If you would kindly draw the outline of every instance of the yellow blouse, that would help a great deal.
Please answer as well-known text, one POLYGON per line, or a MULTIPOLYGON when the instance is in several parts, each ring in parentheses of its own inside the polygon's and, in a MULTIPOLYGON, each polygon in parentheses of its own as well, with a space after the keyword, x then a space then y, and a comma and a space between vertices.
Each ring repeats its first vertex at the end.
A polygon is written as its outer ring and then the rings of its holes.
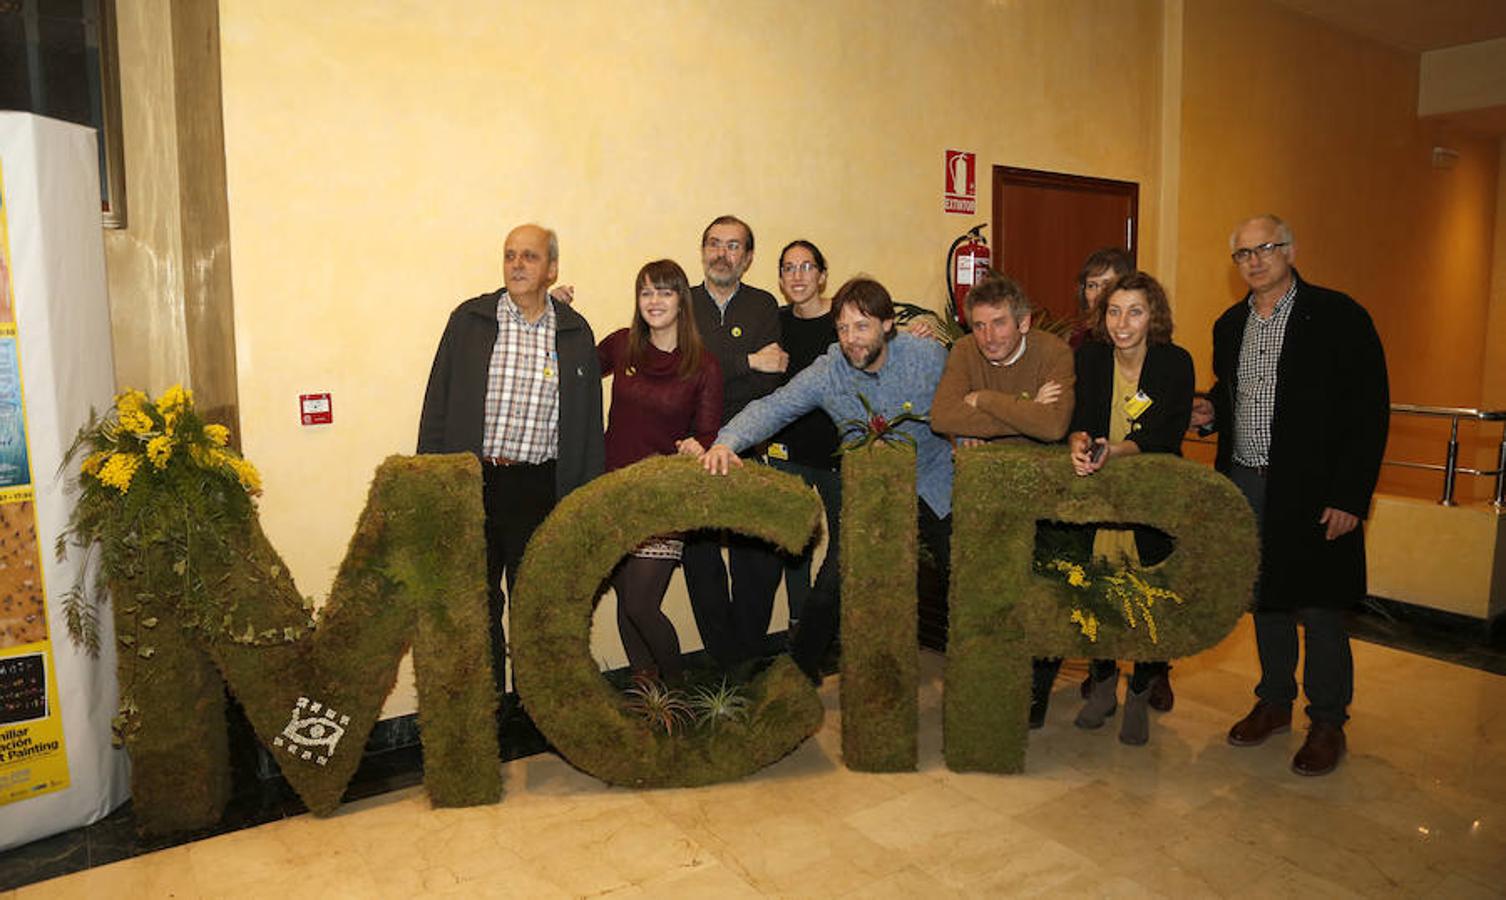
MULTIPOLYGON (((1108 440, 1110 444, 1125 440, 1131 430, 1131 419, 1127 411, 1127 404, 1138 391, 1138 379, 1130 381, 1116 364, 1114 370, 1109 421, 1108 440)), ((1092 553, 1096 557, 1101 557, 1112 563, 1120 563, 1138 567, 1140 563, 1133 531, 1124 529, 1101 529, 1096 532, 1092 553)))

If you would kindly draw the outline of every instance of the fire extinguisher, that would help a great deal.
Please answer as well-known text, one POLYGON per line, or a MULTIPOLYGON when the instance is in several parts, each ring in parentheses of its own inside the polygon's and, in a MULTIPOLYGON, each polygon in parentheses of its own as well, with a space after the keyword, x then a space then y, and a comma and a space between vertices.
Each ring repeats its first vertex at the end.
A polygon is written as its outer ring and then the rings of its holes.
POLYGON ((954 240, 948 252, 947 265, 948 291, 948 311, 953 319, 965 330, 969 330, 965 309, 965 299, 971 288, 991 272, 991 253, 982 232, 987 223, 980 223, 954 240))

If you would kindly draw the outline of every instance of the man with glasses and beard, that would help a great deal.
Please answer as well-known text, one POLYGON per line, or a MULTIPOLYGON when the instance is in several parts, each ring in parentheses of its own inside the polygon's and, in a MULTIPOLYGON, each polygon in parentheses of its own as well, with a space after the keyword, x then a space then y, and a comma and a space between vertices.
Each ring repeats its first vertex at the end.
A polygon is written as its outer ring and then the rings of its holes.
MULTIPOLYGON (((719 363, 723 379, 723 425, 752 401, 766 395, 776 388, 789 359, 779 345, 780 331, 777 303, 771 293, 741 282, 754 257, 754 238, 750 227, 736 216, 724 215, 713 220, 702 233, 701 250, 705 280, 692 289, 691 304, 702 340, 719 363)), ((777 588, 783 573, 783 562, 770 545, 742 535, 702 532, 685 541, 682 564, 693 613, 707 652, 724 670, 745 666, 762 657, 777 588), (722 559, 722 545, 727 546, 727 564, 722 559)), ((750 455, 756 456, 758 448, 749 447, 750 455)))

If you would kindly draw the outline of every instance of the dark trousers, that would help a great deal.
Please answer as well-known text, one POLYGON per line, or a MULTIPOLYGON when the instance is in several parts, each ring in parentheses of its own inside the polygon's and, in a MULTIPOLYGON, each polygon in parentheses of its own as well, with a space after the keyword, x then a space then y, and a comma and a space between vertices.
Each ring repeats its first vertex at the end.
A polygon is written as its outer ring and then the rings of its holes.
POLYGON ((512 592, 528 540, 552 510, 556 501, 555 462, 551 460, 540 464, 518 464, 502 466, 483 463, 483 494, 487 559, 488 612, 494 677, 499 693, 505 693, 506 640, 502 622, 505 599, 503 584, 505 579, 507 596, 512 592))
MULTIPOLYGON (((1143 693, 1156 678, 1166 675, 1169 671, 1169 664, 1164 661, 1138 661, 1134 663, 1128 689, 1135 693, 1143 693)), ((1094 681, 1099 681, 1118 674, 1118 660, 1110 659, 1094 659, 1091 663, 1090 670, 1094 681)))
MULTIPOLYGON (((826 554, 813 585, 808 584, 797 615, 797 574, 792 578, 792 564, 786 561, 785 578, 792 619, 799 618, 799 625, 790 639, 790 655, 804 672, 819 678, 823 658, 838 634, 840 623, 840 527, 841 481, 839 472, 783 461, 770 461, 774 467, 799 476, 817 489, 825 508, 828 536, 826 554)), ((807 579, 812 550, 804 555, 807 579)))
MULTIPOLYGON (((808 548, 801 556, 784 558, 784 579, 791 621, 803 620, 812 590, 820 590, 821 579, 829 574, 834 588, 838 565, 838 544, 841 496, 841 477, 839 471, 784 460, 770 459, 768 464, 781 471, 798 476, 808 485, 817 489, 825 510, 828 544, 822 567, 813 583, 811 575, 814 547, 808 548)), ((836 601, 834 595, 823 597, 820 601, 836 601)))
MULTIPOLYGON (((1299 655, 1297 629, 1299 618, 1304 627, 1306 649, 1302 686, 1309 702, 1306 711, 1311 721, 1340 726, 1347 721, 1347 708, 1353 697, 1353 664, 1344 610, 1303 606, 1294 610, 1262 610, 1258 601, 1253 616, 1262 675, 1255 692, 1260 701, 1279 706, 1289 706, 1295 701, 1298 691, 1295 675, 1299 655)), ((1249 501, 1259 523, 1264 523, 1266 480, 1258 471, 1234 464, 1230 476, 1249 501)))
POLYGON ((776 592, 783 570, 782 560, 772 546, 762 541, 730 532, 704 531, 687 535, 682 563, 693 614, 707 652, 724 669, 762 657, 776 592), (724 539, 727 547, 727 564, 723 562, 721 550, 724 539))
POLYGON ((951 516, 938 517, 924 500, 919 500, 917 522, 921 558, 917 567, 918 623, 918 635, 921 646, 940 650, 945 649, 949 624, 948 598, 950 562, 951 516))

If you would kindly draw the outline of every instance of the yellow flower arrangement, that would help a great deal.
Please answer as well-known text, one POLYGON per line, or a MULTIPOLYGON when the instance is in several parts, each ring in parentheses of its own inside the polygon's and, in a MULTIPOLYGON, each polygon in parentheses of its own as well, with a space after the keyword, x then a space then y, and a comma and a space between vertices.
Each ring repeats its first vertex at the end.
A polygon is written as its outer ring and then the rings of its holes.
MULTIPOLYGON (((79 496, 64 536, 79 548, 102 547, 108 564, 117 574, 128 571, 146 553, 170 552, 184 572, 195 554, 229 552, 231 537, 254 513, 253 497, 261 492, 261 478, 255 467, 230 447, 230 430, 222 425, 205 423, 194 408, 192 392, 179 385, 169 389, 154 401, 143 391, 128 389, 117 394, 112 410, 82 428, 68 454, 68 460, 78 459, 79 496), (185 521, 194 522, 191 542, 182 539, 185 521)), ((93 603, 104 591, 78 584, 64 595, 62 605, 69 632, 92 653, 98 650, 99 633, 93 603)), ((216 595, 205 586, 184 581, 182 602, 203 622, 221 622, 216 595)))
MULTIPOLYGON (((175 384, 154 401, 140 390, 121 390, 109 412, 93 417, 78 433, 65 459, 78 460, 78 497, 58 546, 74 545, 88 555, 98 545, 105 561, 76 583, 62 595, 63 618, 73 639, 91 653, 99 653, 98 607, 108 580, 138 578, 147 559, 173 573, 172 601, 185 621, 201 629, 216 629, 230 621, 227 598, 221 590, 190 575, 200 558, 227 558, 244 547, 245 531, 257 511, 252 499, 263 487, 257 470, 230 447, 230 430, 222 424, 207 424, 193 407, 193 393, 175 384)), ((138 658, 151 657, 152 644, 133 643, 138 658)), ((141 628, 151 629, 156 617, 144 617, 141 628)), ((123 643, 150 635, 119 635, 123 643)))
POLYGON ((1066 576, 1066 580, 1069 586, 1085 589, 1091 586, 1092 582, 1087 576, 1084 568, 1080 565, 1064 560, 1053 560, 1052 567, 1066 576))
POLYGON ((163 420, 164 430, 167 435, 173 435, 178 422, 184 411, 191 409, 192 401, 192 392, 179 385, 174 385, 162 394, 155 406, 157 411, 163 420))
POLYGON ((195 468, 218 473, 233 480, 252 496, 261 492, 261 479, 255 467, 228 448, 230 433, 225 425, 203 423, 193 408, 192 392, 177 384, 163 393, 154 404, 145 392, 127 388, 116 396, 114 414, 92 425, 79 435, 79 445, 91 449, 80 465, 81 474, 124 495, 132 488, 143 462, 150 462, 150 470, 168 476, 179 459, 195 468))
POLYGON ((146 453, 148 458, 154 467, 160 471, 166 467, 171 456, 174 442, 170 436, 164 434, 152 438, 147 442, 146 453))
POLYGON ((128 388, 115 397, 116 410, 120 412, 140 412, 151 404, 149 397, 144 392, 137 389, 128 388))
POLYGON ((261 493, 261 482, 258 470, 249 462, 239 457, 228 457, 226 461, 235 474, 242 487, 249 493, 254 495, 261 493))
POLYGON ((1115 614, 1130 628, 1144 628, 1152 644, 1158 643, 1158 624, 1153 610, 1159 601, 1168 601, 1180 605, 1185 600, 1174 591, 1152 583, 1144 573, 1131 566, 1110 563, 1100 557, 1092 560, 1085 565, 1061 558, 1054 558, 1044 561, 1037 559, 1036 568, 1038 572, 1059 574, 1078 597, 1068 620, 1079 627, 1082 635, 1095 642, 1103 617, 1115 614))
POLYGON ((122 411, 119 415, 119 423, 120 427, 131 434, 139 436, 148 434, 152 429, 153 422, 146 413, 139 411, 122 411))
POLYGON ((1079 625, 1082 634, 1092 642, 1096 642, 1099 624, 1095 615, 1091 612, 1085 613, 1079 609, 1074 609, 1071 614, 1070 621, 1079 625))
POLYGON ((179 412, 192 405, 192 392, 179 384, 171 387, 161 395, 155 405, 159 413, 165 416, 171 413, 179 412))
POLYGON ((115 452, 110 454, 96 475, 97 479, 104 485, 115 488, 122 494, 126 493, 137 470, 141 465, 143 457, 139 454, 115 452))
POLYGON ((82 473, 88 475, 97 475, 105 462, 111 454, 109 451, 97 451, 88 455, 82 463, 80 468, 82 473))

